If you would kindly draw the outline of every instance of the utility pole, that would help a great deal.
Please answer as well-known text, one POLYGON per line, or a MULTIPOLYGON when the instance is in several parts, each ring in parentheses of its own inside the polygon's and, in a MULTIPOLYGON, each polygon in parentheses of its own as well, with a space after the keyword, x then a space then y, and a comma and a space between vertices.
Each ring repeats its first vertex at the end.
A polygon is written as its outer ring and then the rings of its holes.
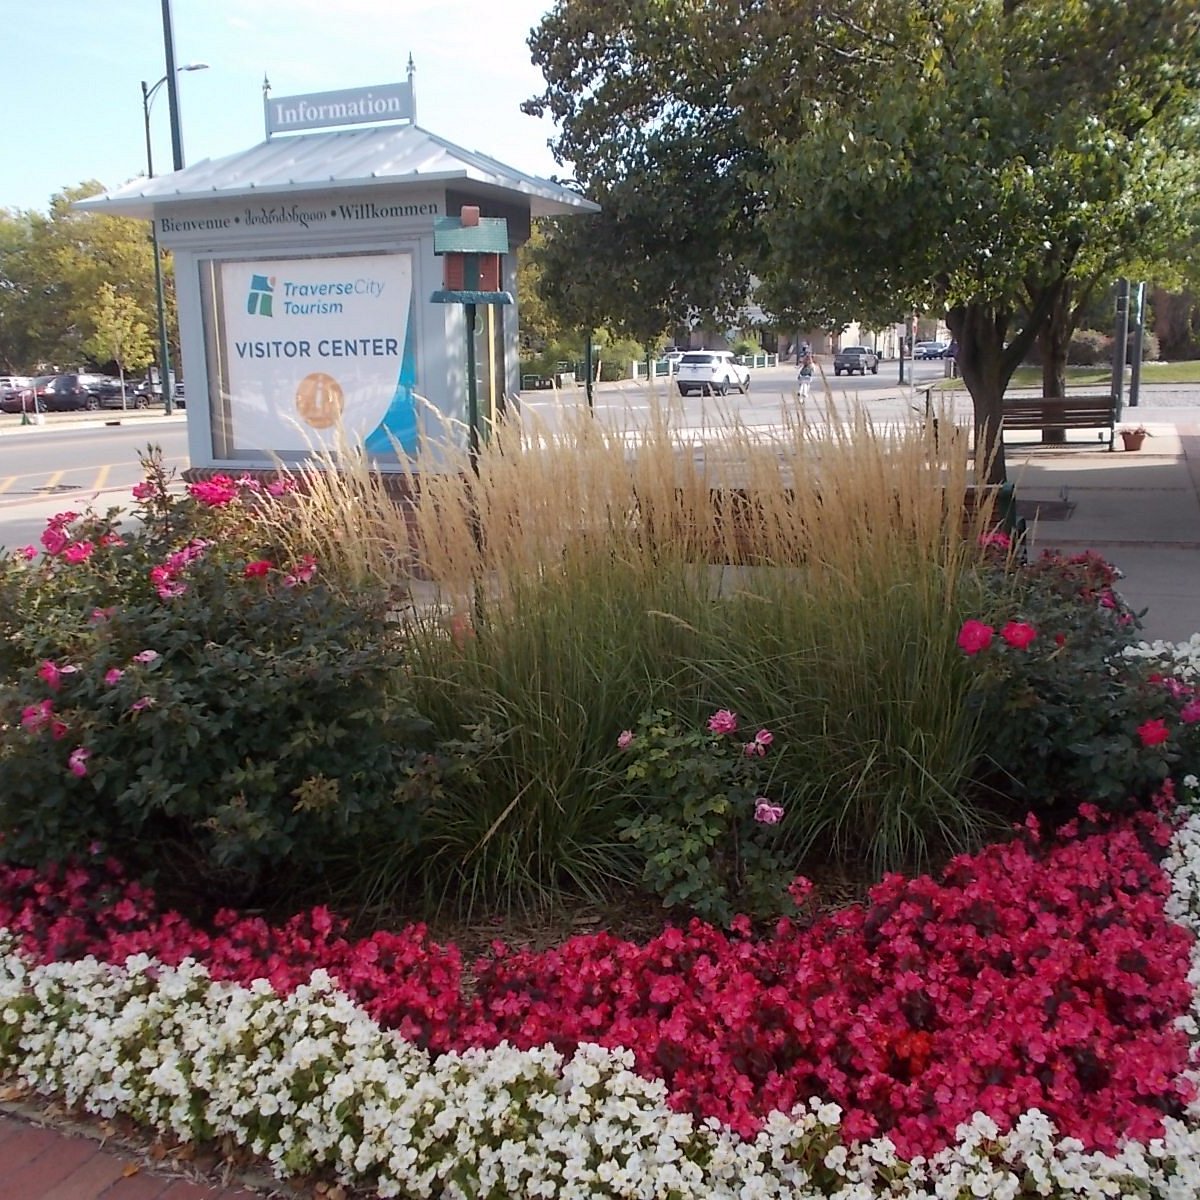
POLYGON ((1124 377, 1129 326, 1129 307, 1130 287, 1128 279, 1120 278, 1117 283, 1114 344, 1112 369, 1113 373, 1112 390, 1116 400, 1115 408, 1118 419, 1124 403, 1124 377))
POLYGON ((1136 316, 1132 355, 1129 400, 1130 407, 1138 407, 1140 394, 1141 371, 1144 347, 1146 283, 1142 281, 1136 285, 1136 316))

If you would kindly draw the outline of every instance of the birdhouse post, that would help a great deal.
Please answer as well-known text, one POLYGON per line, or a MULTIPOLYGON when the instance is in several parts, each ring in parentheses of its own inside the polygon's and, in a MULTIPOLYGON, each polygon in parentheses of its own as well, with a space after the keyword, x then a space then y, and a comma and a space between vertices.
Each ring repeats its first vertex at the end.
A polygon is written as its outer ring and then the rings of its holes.
POLYGON ((462 206, 459 217, 438 218, 434 224, 434 254, 443 260, 443 288, 433 293, 431 300, 435 303, 458 303, 464 306, 466 338, 467 405, 469 432, 469 453, 472 469, 477 475, 480 438, 480 427, 475 346, 475 328, 478 304, 508 305, 513 303, 512 294, 500 289, 503 255, 508 253, 507 221, 503 218, 482 218, 478 206, 462 206))

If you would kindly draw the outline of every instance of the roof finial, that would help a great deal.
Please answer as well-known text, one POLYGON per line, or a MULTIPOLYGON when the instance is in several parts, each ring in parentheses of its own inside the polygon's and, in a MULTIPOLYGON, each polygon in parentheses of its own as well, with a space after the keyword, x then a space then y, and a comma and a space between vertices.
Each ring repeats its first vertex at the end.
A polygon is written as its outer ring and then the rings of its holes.
POLYGON ((264 72, 262 88, 264 99, 270 94, 271 86, 269 79, 265 71, 264 72))
POLYGON ((407 79, 410 91, 410 122, 415 125, 416 123, 416 112, 415 89, 414 79, 415 75, 415 63, 411 52, 409 53, 407 65, 407 79))

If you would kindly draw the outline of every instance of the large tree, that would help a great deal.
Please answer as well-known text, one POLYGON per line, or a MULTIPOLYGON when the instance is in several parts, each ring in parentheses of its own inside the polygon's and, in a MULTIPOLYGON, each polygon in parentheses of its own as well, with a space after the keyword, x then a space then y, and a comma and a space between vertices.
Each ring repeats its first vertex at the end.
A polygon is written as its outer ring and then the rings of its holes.
POLYGON ((1098 273, 1140 259, 1162 226, 1163 170, 1175 169, 1191 140, 1200 84, 1200 9, 1190 0, 815 0, 560 0, 530 42, 549 83, 540 104, 564 129, 556 150, 577 163, 589 150, 605 187, 620 179, 650 188, 655 140, 703 125, 712 140, 740 151, 714 159, 713 181, 738 184, 739 214, 767 296, 795 311, 807 304, 822 325, 895 310, 944 311, 960 348, 959 366, 974 401, 978 444, 994 480, 1006 472, 999 435, 1002 396, 1013 371, 1068 295, 1098 273))
MULTIPOLYGON (((146 222, 76 210, 73 202, 103 190, 93 181, 63 191, 52 198, 47 213, 31 211, 7 214, 0 222, 0 358, 12 361, 13 369, 29 369, 48 363, 63 369, 81 365, 92 354, 93 340, 104 317, 99 300, 108 284, 120 294, 122 306, 147 329, 156 326, 156 313, 152 246, 146 222)), ((175 305, 168 270, 167 307, 169 324, 175 305)))

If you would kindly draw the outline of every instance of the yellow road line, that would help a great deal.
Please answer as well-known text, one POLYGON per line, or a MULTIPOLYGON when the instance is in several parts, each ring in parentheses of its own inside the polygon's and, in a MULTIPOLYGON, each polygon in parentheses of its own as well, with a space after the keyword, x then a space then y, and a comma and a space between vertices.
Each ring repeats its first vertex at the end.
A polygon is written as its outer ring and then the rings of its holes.
POLYGON ((57 487, 65 473, 65 470, 59 470, 50 474, 42 488, 47 491, 57 487))
POLYGON ((97 475, 92 490, 99 491, 104 487, 111 472, 112 468, 112 464, 105 464, 98 467, 97 475))
POLYGON ((16 482, 21 477, 17 476, 10 476, 0 481, 0 495, 8 491, 16 482))

